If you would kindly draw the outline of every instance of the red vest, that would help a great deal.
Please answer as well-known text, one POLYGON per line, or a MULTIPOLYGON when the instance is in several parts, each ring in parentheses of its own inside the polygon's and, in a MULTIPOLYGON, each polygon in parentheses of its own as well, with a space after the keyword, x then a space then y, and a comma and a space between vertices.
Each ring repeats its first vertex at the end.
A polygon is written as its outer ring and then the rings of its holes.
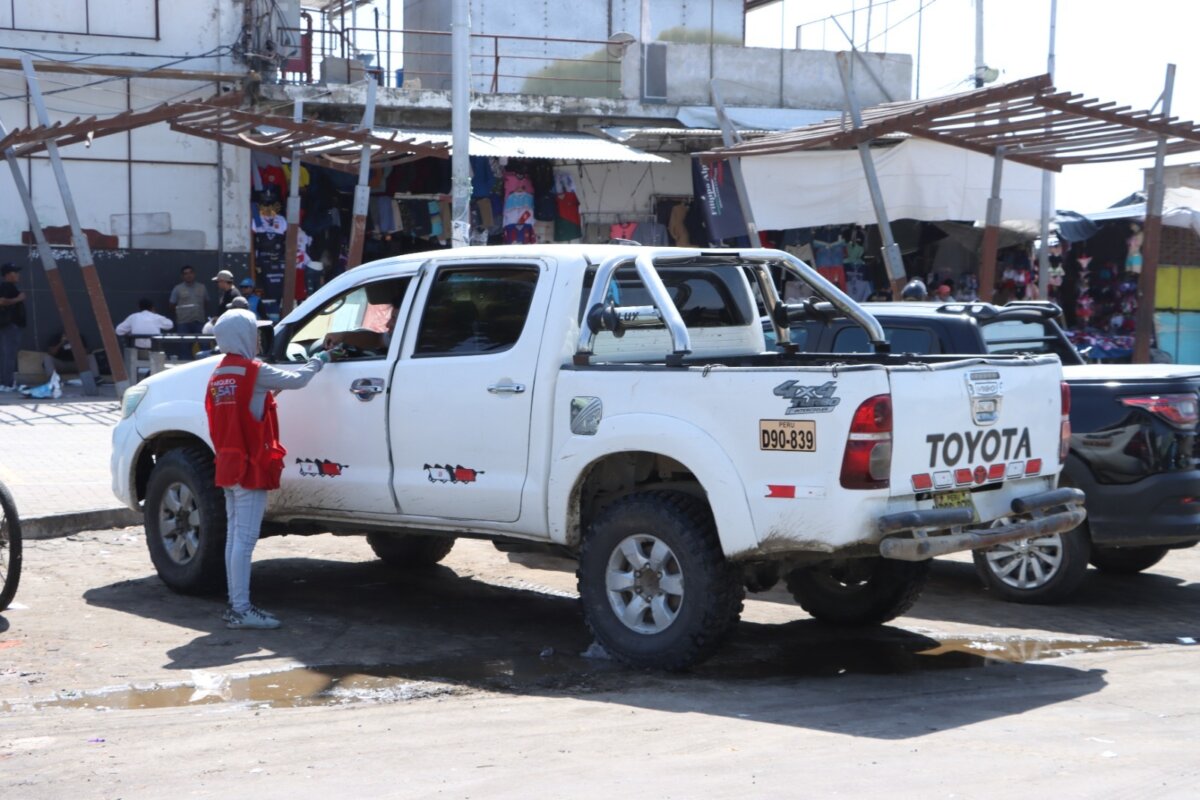
POLYGON ((269 392, 266 396, 262 421, 255 419, 249 408, 260 364, 254 360, 230 354, 224 357, 209 380, 205 402, 210 434, 215 452, 215 484, 221 487, 240 486, 247 489, 273 490, 279 487, 286 451, 279 442, 278 423, 274 398, 269 392))

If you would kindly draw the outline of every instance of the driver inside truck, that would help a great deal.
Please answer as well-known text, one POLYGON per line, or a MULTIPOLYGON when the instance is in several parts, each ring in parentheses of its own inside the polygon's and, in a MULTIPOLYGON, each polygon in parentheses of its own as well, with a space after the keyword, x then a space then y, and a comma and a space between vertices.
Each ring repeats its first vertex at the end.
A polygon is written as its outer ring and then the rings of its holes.
POLYGON ((386 353, 389 348, 400 310, 401 298, 392 301, 391 308, 383 330, 379 331, 368 328, 361 328, 351 331, 329 332, 323 340, 323 349, 334 357, 345 358, 349 347, 352 351, 369 351, 386 353))

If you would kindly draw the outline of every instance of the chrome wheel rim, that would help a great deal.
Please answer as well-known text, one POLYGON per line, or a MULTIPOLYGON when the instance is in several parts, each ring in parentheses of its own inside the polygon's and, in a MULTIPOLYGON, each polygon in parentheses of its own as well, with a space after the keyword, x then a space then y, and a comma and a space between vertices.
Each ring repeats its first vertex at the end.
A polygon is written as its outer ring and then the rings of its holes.
POLYGON ((169 485, 164 493, 159 510, 159 532, 166 554, 176 564, 186 564, 194 558, 199 548, 200 518, 197 500, 193 492, 185 483, 176 482, 169 485))
POLYGON ((1017 589, 1030 590, 1043 587, 1058 574, 1063 558, 1063 543, 1060 535, 1056 534, 998 545, 986 551, 987 565, 995 577, 1007 586, 1017 589))
POLYGON ((624 538, 611 553, 606 570, 606 591, 613 612, 626 627, 640 634, 657 634, 667 629, 676 619, 682 607, 684 596, 684 580, 680 563, 670 547, 660 539, 650 534, 639 534, 624 538))

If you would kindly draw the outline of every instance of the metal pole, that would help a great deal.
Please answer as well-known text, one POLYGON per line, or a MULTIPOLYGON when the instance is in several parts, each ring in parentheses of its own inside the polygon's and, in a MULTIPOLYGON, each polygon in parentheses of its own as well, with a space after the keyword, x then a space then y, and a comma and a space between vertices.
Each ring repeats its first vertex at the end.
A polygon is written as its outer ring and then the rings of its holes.
POLYGON ((916 61, 916 74, 914 99, 920 99, 920 81, 922 54, 923 28, 923 11, 925 3, 924 0, 920 0, 920 4, 918 10, 918 27, 916 61))
MULTIPOLYGON (((80 333, 73 314, 63 282, 51 249, 46 238, 13 148, 6 148, 4 155, 12 172, 17 191, 22 201, 36 241, 37 249, 68 341, 72 349, 76 366, 80 374, 85 394, 97 396, 96 376, 92 374, 88 361, 88 354, 84 347, 80 333)), ((8 131, 0 121, 0 138, 7 136, 8 131)))
MULTIPOLYGON (((113 377, 117 396, 121 397, 129 384, 124 362, 111 317, 95 267, 89 244, 82 230, 56 142, 53 138, 46 140, 46 150, 53 169, 70 227, 84 283, 88 293, 113 377)), ((35 108, 41 125, 49 126, 50 122, 30 56, 22 53, 21 59, 30 96, 35 108)))
MULTIPOLYGON (((1150 363, 1150 341, 1154 328, 1154 319, 1157 270, 1160 254, 1163 209, 1165 189, 1163 175, 1167 141, 1167 136, 1160 136, 1157 144, 1152 181, 1148 194, 1143 244, 1143 266, 1138 282, 1138 304, 1136 314, 1135 344, 1133 363, 1150 363)), ((1168 64, 1164 91, 1162 99, 1162 116, 1164 120, 1170 118, 1176 64, 1168 64)))
MULTIPOLYGON (((360 159, 359 178, 355 191, 353 203, 353 220, 347 262, 347 269, 361 265, 370 193, 369 182, 371 151, 371 144, 363 144, 360 159)), ((376 85, 374 79, 367 79, 366 103, 360 129, 368 133, 372 130, 374 124, 376 85)))
MULTIPOLYGON (((286 215, 287 227, 285 238, 285 264, 281 310, 282 316, 286 316, 293 308, 295 303, 298 255, 298 238, 300 218, 300 205, 299 194, 301 163, 299 150, 292 149, 290 165, 290 181, 286 215)), ((293 119, 297 124, 303 122, 303 99, 295 99, 293 119)))
MULTIPOLYGON (((898 300, 906 275, 900 250, 894 239, 881 190, 868 143, 864 142, 857 146, 875 213, 883 245, 882 253, 892 287, 893 295, 898 300)), ((862 128, 861 113, 849 74, 846 52, 838 52, 837 57, 839 73, 850 114, 855 128, 862 128)))
POLYGON ((984 56, 984 19, 983 0, 975 0, 976 19, 975 24, 975 58, 974 87, 981 88, 984 84, 984 71, 985 67, 984 56))
MULTIPOLYGON (((1053 198, 1054 184, 1053 173, 1045 169, 1042 174, 1042 187, 1040 233, 1042 245, 1038 254, 1039 272, 1038 283, 1039 299, 1049 300, 1049 286, 1048 281, 1050 265, 1049 254, 1050 217, 1053 212, 1053 198)), ((1056 14, 1057 0, 1051 0, 1050 35, 1047 72, 1053 80, 1055 64, 1055 52, 1056 14)))
POLYGON ((453 0, 451 27, 452 65, 452 214, 451 231, 452 247, 456 248, 468 246, 470 242, 470 209, 471 187, 469 153, 470 119, 470 17, 469 0, 453 0))
MULTIPOLYGON (((733 157, 729 161, 734 180, 735 188, 742 214, 750 247, 759 247, 760 243, 741 169, 741 158, 733 157)), ((710 82, 713 104, 721 126, 724 145, 729 147, 742 141, 742 137, 726 114, 718 86, 719 78, 710 82)))
POLYGON ((1001 187, 1005 148, 998 147, 994 157, 991 193, 987 205, 985 227, 981 247, 979 278, 980 300, 990 303, 994 296, 995 276, 1001 217, 1001 187))

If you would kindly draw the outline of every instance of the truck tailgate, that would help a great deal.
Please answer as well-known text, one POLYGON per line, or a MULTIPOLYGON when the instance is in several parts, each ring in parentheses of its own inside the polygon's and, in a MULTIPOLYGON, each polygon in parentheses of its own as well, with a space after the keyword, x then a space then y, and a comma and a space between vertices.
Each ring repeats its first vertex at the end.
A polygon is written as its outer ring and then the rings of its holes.
POLYGON ((979 522, 1004 515, 1014 498, 1051 488, 1060 469, 1059 454, 1062 415, 1061 366, 1056 358, 1044 356, 1019 360, 972 359, 942 364, 894 368, 890 369, 893 407, 893 452, 891 470, 891 491, 893 498, 916 495, 938 507, 969 505, 977 509, 979 522))

